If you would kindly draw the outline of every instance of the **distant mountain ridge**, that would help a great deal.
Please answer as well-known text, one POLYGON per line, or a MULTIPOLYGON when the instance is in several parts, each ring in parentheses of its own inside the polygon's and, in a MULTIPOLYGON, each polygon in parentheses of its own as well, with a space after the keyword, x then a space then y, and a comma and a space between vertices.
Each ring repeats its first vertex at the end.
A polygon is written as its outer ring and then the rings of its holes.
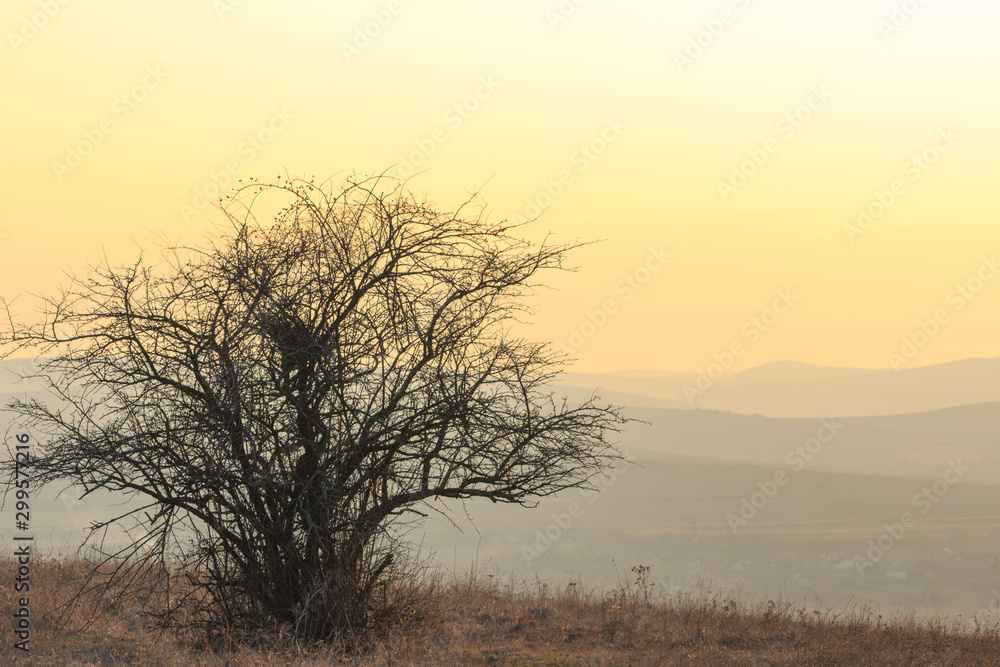
MULTIPOLYGON (((985 484, 1000 484, 1000 359, 976 359, 898 372, 829 368, 793 363, 770 364, 734 374, 705 393, 703 404, 696 406, 669 396, 692 374, 566 375, 567 384, 553 386, 556 396, 578 403, 596 394, 604 401, 624 406, 627 415, 646 423, 630 422, 620 439, 623 446, 671 457, 787 468, 801 465, 809 470, 900 477, 935 478, 953 460, 972 467, 962 481, 985 484), (838 426, 834 436, 806 459, 800 453, 831 417, 838 426)), ((13 397, 47 398, 36 382, 12 382, 11 368, 25 367, 23 361, 0 362, 0 403, 5 404, 13 397)))
POLYGON ((1000 402, 1000 357, 971 359, 896 371, 891 370, 826 367, 798 362, 775 362, 713 379, 690 373, 631 371, 603 374, 565 373, 556 390, 580 395, 582 390, 596 391, 614 403, 613 397, 630 394, 643 397, 645 406, 656 401, 656 407, 679 409, 699 408, 789 418, 837 415, 843 417, 891 415, 931 411, 971 404, 1000 402))
POLYGON ((743 463, 773 467, 895 477, 936 478, 954 461, 969 467, 961 481, 984 484, 1000 484, 1000 402, 962 406, 929 412, 874 417, 822 418, 772 418, 706 410, 665 410, 653 408, 627 408, 627 415, 647 423, 630 423, 622 437, 623 445, 666 455, 696 457, 727 463, 743 463))

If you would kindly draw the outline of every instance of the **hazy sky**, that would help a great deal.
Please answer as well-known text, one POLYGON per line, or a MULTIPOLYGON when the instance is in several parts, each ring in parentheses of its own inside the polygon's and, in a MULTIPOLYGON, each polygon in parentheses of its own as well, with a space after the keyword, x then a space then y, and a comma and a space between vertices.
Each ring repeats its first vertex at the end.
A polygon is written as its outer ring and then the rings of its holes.
POLYGON ((532 337, 555 341, 575 353, 577 370, 699 370, 734 348, 733 369, 779 360, 871 367, 914 366, 1000 353, 1000 201, 997 196, 1000 164, 1000 6, 993 0, 744 0, 674 3, 597 0, 475 2, 410 0, 346 3, 246 0, 103 1, 7 0, 2 7, 2 172, 0 176, 0 293, 52 290, 66 270, 102 256, 125 259, 135 252, 134 242, 157 232, 194 241, 218 215, 198 201, 231 171, 236 178, 380 172, 391 167, 418 174, 410 184, 444 206, 458 204, 469 190, 481 188, 493 217, 519 218, 548 206, 529 230, 561 241, 605 239, 573 256, 580 272, 550 277, 554 290, 539 293, 532 337))

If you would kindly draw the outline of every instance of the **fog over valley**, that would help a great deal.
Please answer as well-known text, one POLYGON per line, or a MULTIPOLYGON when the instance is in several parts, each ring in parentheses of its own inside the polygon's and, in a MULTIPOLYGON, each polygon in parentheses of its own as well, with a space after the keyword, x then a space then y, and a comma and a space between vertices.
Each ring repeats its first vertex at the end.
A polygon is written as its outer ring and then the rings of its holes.
MULTIPOLYGON (((613 586, 635 565, 649 565, 654 580, 677 591, 699 586, 762 596, 778 596, 813 605, 871 602, 889 611, 898 605, 926 613, 957 612, 972 616, 988 606, 991 591, 1000 581, 1000 359, 973 359, 897 372, 830 368, 794 363, 771 364, 721 378, 697 407, 682 400, 683 385, 697 381, 697 375, 632 372, 596 375, 565 373, 552 388, 555 396, 576 403, 595 395, 623 407, 630 421, 619 438, 624 459, 593 481, 597 490, 567 492, 541 501, 535 509, 471 500, 430 503, 427 523, 407 525, 404 538, 447 569, 489 568, 496 576, 613 586)), ((100 493, 80 500, 78 490, 46 488, 35 503, 38 540, 55 552, 74 551, 88 523, 118 509, 114 497, 100 493)), ((37 382, 13 377, 32 366, 9 359, 2 364, 4 403, 14 397, 46 399, 37 382)))

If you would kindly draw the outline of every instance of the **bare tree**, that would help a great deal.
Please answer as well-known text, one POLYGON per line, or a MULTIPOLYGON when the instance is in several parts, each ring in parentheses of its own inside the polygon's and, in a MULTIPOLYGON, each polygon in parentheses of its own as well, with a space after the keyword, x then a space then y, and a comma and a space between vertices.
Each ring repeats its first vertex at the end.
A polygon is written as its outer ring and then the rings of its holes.
POLYGON ((204 622, 248 629, 288 626, 301 638, 327 638, 343 631, 360 633, 377 622, 400 548, 388 529, 404 516, 423 514, 433 500, 478 498, 527 505, 564 489, 589 486, 589 480, 619 455, 607 439, 624 422, 615 409, 589 402, 576 407, 558 401, 545 389, 564 360, 548 346, 513 337, 510 324, 520 319, 539 271, 560 268, 569 246, 533 245, 512 236, 509 225, 489 223, 473 199, 449 214, 409 194, 402 184, 382 178, 348 180, 339 193, 322 184, 295 180, 246 184, 224 204, 227 226, 201 248, 167 247, 162 261, 112 269, 105 262, 46 302, 45 318, 27 326, 10 321, 5 354, 32 349, 45 360, 41 373, 59 405, 20 400, 10 406, 41 443, 32 464, 36 481, 72 483, 88 494, 103 488, 143 501, 124 515, 92 526, 96 534, 115 521, 134 520, 128 547, 108 554, 127 574, 128 564, 173 563, 187 569, 204 622), (258 221, 256 211, 279 195, 287 199, 268 225, 258 221))

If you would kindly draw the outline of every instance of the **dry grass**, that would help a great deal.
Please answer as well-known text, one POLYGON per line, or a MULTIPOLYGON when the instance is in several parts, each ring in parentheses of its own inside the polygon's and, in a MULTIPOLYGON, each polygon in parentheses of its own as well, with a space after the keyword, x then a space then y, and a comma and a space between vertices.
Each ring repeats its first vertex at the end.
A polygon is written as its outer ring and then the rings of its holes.
MULTIPOLYGON (((409 619, 353 656, 334 646, 306 648, 279 638, 257 646, 244 645, 214 652, 190 638, 147 629, 139 600, 115 598, 95 604, 103 613, 97 624, 85 625, 91 610, 82 607, 74 611, 65 628, 42 616, 72 596, 86 569, 83 562, 50 560, 32 563, 32 650, 29 656, 13 649, 9 623, 0 648, 0 664, 47 665, 253 666, 302 665, 514 665, 523 666, 566 665, 1000 665, 1000 633, 995 628, 964 631, 945 621, 887 620, 861 609, 845 614, 810 613, 772 602, 743 603, 706 594, 659 599, 654 587, 645 585, 642 569, 634 571, 637 578, 612 591, 584 590, 573 582, 557 590, 547 585, 501 585, 496 576, 475 575, 447 584, 440 579, 409 619)), ((14 563, 0 560, 0 607, 13 609, 14 563)))

